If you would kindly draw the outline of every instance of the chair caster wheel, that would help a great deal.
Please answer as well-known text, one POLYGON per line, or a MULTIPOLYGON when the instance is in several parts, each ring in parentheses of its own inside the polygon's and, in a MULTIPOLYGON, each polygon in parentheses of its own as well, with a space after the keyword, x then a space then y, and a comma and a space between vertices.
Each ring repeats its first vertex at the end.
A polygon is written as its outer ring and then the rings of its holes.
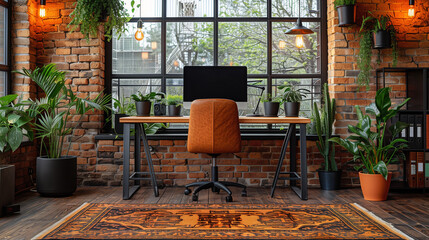
POLYGON ((241 193, 242 198, 243 197, 247 197, 247 191, 245 190, 244 189, 241 193))
POLYGON ((186 188, 184 192, 185 195, 189 195, 192 191, 190 189, 186 188))
POLYGON ((193 195, 192 197, 192 201, 198 201, 198 195, 193 195))
POLYGON ((229 196, 226 196, 226 202, 232 202, 233 200, 233 199, 231 195, 227 195, 229 196))

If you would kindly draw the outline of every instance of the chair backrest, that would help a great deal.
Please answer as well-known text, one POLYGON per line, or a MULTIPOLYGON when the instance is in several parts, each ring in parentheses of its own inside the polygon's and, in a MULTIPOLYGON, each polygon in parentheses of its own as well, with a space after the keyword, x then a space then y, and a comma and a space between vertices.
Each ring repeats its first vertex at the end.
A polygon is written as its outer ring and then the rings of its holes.
POLYGON ((235 153, 241 151, 241 139, 237 106, 234 101, 226 99, 199 99, 192 102, 190 112, 190 116, 187 147, 189 152, 196 153, 218 154, 223 153, 235 153))

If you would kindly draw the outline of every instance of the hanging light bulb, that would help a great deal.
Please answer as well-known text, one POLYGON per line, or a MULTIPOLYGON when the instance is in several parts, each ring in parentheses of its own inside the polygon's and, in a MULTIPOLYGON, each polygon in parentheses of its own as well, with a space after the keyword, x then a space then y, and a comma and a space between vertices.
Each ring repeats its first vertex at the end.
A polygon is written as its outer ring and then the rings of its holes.
POLYGON ((151 42, 151 46, 152 50, 156 50, 157 48, 157 42, 153 41, 155 42, 151 42))
POLYGON ((39 16, 42 18, 44 18, 46 16, 46 12, 45 8, 46 4, 46 0, 40 0, 39 16))
POLYGON ((409 0, 409 6, 410 4, 408 11, 408 15, 409 17, 413 17, 415 16, 414 1, 415 0, 409 0))
MULTIPOLYGON (((300 7, 299 9, 299 15, 296 23, 294 27, 288 30, 285 34, 290 35, 297 35, 295 43, 297 48, 302 48, 304 45, 303 37, 302 35, 306 34, 310 34, 314 33, 312 30, 302 25, 302 22, 300 18, 300 7)), ((299 5, 297 6, 301 6, 299 0, 299 5)))
POLYGON ((142 59, 145 60, 149 59, 149 52, 142 52, 142 59))
POLYGON ((279 43, 279 49, 283 50, 284 49, 286 48, 286 42, 282 40, 280 40, 279 43))
POLYGON ((297 35, 296 37, 295 44, 297 48, 301 48, 304 47, 304 42, 303 35, 297 35))
POLYGON ((135 39, 138 41, 140 41, 144 39, 144 34, 142 30, 143 24, 142 20, 138 20, 137 25, 137 30, 135 34, 135 39))

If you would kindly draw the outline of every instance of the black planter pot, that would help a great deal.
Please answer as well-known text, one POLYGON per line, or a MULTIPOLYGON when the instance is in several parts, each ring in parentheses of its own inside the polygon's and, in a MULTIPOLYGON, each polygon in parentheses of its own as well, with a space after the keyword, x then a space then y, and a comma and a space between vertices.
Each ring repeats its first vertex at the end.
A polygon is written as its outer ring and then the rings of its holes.
POLYGON ((144 101, 142 102, 135 102, 136 104, 136 108, 137 116, 150 116, 151 104, 151 102, 149 101, 144 101))
POLYGON ((326 171, 318 170, 318 172, 321 188, 323 190, 336 190, 340 189, 341 177, 342 170, 332 172, 328 171, 326 171))
POLYGON ((299 115, 300 106, 300 102, 286 102, 284 103, 285 115, 287 117, 298 117, 299 115))
POLYGON ((345 5, 341 6, 338 6, 337 9, 339 21, 339 25, 338 26, 342 27, 346 27, 355 24, 356 20, 356 6, 354 5, 345 5))
POLYGON ((377 49, 391 48, 391 36, 390 31, 386 31, 382 30, 373 34, 374 40, 374 48, 377 49))
POLYGON ((263 116, 270 117, 277 117, 278 115, 279 108, 280 104, 279 102, 264 102, 264 109, 265 115, 263 116))
POLYGON ((168 105, 168 115, 171 116, 181 116, 181 106, 179 105, 180 106, 172 105, 168 105))
POLYGON ((36 164, 36 174, 37 192, 42 195, 45 196, 57 197, 68 196, 74 193, 76 189, 77 185, 77 157, 73 156, 65 156, 60 158, 55 158, 37 157, 36 164))
POLYGON ((115 114, 114 117, 114 130, 116 134, 123 134, 123 123, 120 123, 119 120, 121 117, 126 117, 129 115, 123 114, 115 114))

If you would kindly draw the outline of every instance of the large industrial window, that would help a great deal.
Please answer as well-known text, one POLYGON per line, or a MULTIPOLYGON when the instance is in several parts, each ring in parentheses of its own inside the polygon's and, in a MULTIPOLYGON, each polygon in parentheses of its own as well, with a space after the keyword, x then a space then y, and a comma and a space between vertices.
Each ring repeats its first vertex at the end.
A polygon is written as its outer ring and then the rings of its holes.
MULTIPOLYGON (((311 91, 307 98, 301 105, 301 114, 309 117, 312 103, 320 100, 321 84, 326 81, 327 71, 326 0, 303 0, 300 5, 297 0, 250 0, 246 1, 226 0, 144 0, 141 15, 139 9, 136 10, 128 26, 128 32, 119 39, 114 37, 111 44, 111 74, 107 74, 111 81, 112 97, 119 99, 137 92, 163 91, 167 94, 183 94, 183 67, 188 65, 197 66, 247 66, 249 85, 257 85, 258 87, 248 86, 248 108, 239 112, 243 115, 253 112, 257 103, 263 87, 265 90, 264 94, 269 93, 274 96, 279 93, 278 86, 287 82, 298 85, 311 91), (294 35, 285 35, 286 31, 295 25, 299 12, 304 25, 315 32, 304 36, 304 48, 296 48, 294 35), (144 39, 139 42, 135 40, 134 36, 139 18, 143 20, 144 39)), ((258 111, 263 114, 262 104, 258 111)))
POLYGON ((0 97, 5 95, 9 92, 8 89, 9 85, 8 84, 10 77, 10 68, 9 45, 9 7, 10 3, 8 1, 0 0, 0 97))

